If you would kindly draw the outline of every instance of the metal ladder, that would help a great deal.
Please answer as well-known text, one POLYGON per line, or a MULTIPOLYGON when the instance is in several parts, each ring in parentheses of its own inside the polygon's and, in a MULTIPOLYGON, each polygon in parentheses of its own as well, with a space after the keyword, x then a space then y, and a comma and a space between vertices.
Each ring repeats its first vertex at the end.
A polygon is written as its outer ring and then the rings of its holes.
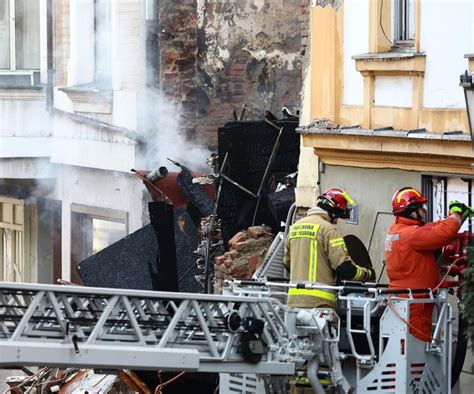
MULTIPOLYGON (((204 372, 275 374, 279 375, 292 374, 295 368, 283 345, 288 335, 283 318, 285 306, 275 299, 263 297, 228 296, 144 291, 0 282, 0 367, 23 365, 62 366, 66 365, 85 368, 186 370, 204 372), (257 362, 251 363, 242 354, 242 337, 249 331, 228 322, 230 313, 237 314, 242 321, 262 323, 260 336, 265 345, 256 351, 262 355, 257 362)), ((251 352, 253 344, 251 340, 248 344, 251 352)))

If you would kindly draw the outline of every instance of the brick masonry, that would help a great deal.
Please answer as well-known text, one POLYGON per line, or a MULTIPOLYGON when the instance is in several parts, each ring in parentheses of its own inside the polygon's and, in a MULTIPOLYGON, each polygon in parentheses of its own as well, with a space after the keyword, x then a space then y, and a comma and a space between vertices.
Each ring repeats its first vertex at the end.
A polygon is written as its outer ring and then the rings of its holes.
POLYGON ((220 0, 161 0, 159 10, 160 82, 162 90, 180 107, 184 126, 188 136, 205 140, 209 146, 215 148, 217 139, 217 129, 231 119, 234 109, 239 115, 243 104, 250 106, 257 114, 247 111, 246 119, 259 118, 268 109, 280 118, 283 105, 294 111, 300 106, 301 74, 301 57, 306 51, 308 31, 308 0, 288 0, 280 2, 267 0, 232 0, 224 2, 220 0))
POLYGON ((160 82, 161 88, 165 95, 170 98, 178 107, 182 116, 182 124, 187 135, 191 136, 195 133, 196 122, 197 54, 197 0, 165 0, 159 2, 159 43, 160 51, 159 56, 160 82))
POLYGON ((245 230, 239 231, 228 243, 230 249, 221 256, 216 257, 214 263, 214 292, 220 295, 225 280, 232 279, 242 279, 251 278, 252 276, 263 260, 274 238, 270 228, 266 226, 253 226, 245 230))

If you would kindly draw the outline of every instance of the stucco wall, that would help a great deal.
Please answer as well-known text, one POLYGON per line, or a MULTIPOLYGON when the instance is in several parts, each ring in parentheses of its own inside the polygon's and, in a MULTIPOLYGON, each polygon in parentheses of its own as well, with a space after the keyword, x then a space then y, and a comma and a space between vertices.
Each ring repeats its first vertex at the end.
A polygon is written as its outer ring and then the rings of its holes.
POLYGON ((387 231, 393 220, 393 214, 379 214, 377 223, 375 223, 378 212, 391 212, 391 200, 395 191, 404 186, 412 186, 421 189, 421 177, 419 173, 409 171, 382 169, 368 169, 326 165, 324 172, 320 174, 321 190, 323 191, 331 187, 337 187, 347 191, 354 200, 359 203, 359 219, 357 225, 347 223, 339 221, 339 227, 343 235, 351 233, 360 238, 367 248, 368 247, 373 229, 375 224, 374 234, 369 252, 378 276, 382 270, 384 239, 387 231))
POLYGON ((67 166, 60 166, 57 171, 57 188, 52 198, 56 198, 62 201, 62 266, 63 278, 67 280, 70 278, 71 246, 71 203, 84 205, 96 208, 107 208, 127 212, 129 221, 128 234, 142 227, 142 182, 132 174, 67 166))
POLYGON ((356 69, 355 62, 352 58, 353 55, 365 53, 369 52, 369 0, 354 0, 344 2, 343 40, 344 44, 343 59, 343 105, 363 105, 364 99, 364 80, 362 76, 356 69))
MULTIPOLYGON (((459 76, 467 67, 467 62, 463 55, 474 52, 474 2, 466 0, 440 1, 430 0, 420 2, 420 51, 426 54, 426 66, 423 79, 421 108, 458 109, 464 110, 465 106, 463 91, 459 86, 459 76)), ((373 35, 376 30, 370 23, 379 23, 379 21, 369 19, 369 0, 354 0, 344 2, 342 27, 343 41, 342 61, 343 73, 343 97, 342 101, 344 105, 362 105, 364 96, 363 78, 355 69, 354 61, 350 58, 354 55, 369 52, 369 26, 373 35)), ((413 90, 411 77, 385 76, 376 78, 374 90, 374 104, 380 106, 409 108, 416 104, 411 102, 418 92, 413 90)), ((425 114, 419 126, 434 130, 447 130, 462 129, 457 114, 453 114, 453 121, 440 124, 425 114)), ((401 127, 404 122, 399 122, 397 127, 401 127)))
POLYGON ((465 54, 473 52, 474 32, 474 2, 466 0, 457 0, 453 1, 421 1, 421 36, 420 40, 421 50, 426 53, 426 68, 424 80, 424 106, 428 108, 465 108, 463 90, 459 86, 459 76, 466 68, 465 54))
POLYGON ((413 86, 411 78, 402 76, 398 77, 386 76, 380 76, 375 78, 374 89, 374 104, 381 106, 405 107, 409 108, 412 107, 413 86))

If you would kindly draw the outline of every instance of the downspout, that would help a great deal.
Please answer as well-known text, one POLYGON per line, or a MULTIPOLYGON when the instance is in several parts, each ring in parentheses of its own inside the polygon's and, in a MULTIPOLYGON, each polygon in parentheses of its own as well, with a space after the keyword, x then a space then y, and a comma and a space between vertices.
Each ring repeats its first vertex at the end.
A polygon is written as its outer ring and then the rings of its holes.
POLYGON ((54 107, 54 74, 55 70, 53 68, 53 0, 47 0, 46 4, 47 20, 47 73, 46 98, 46 107, 47 111, 51 113, 54 107))

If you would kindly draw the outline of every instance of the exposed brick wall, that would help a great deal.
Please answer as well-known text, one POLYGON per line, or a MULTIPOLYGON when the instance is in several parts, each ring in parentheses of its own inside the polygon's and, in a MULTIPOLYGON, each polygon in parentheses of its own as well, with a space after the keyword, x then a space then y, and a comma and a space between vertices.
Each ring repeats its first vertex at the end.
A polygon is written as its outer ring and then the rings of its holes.
POLYGON ((198 27, 198 114, 197 131, 200 136, 207 136, 210 146, 215 143, 219 126, 232 119, 233 109, 239 115, 243 103, 252 108, 258 115, 247 112, 245 119, 261 118, 266 109, 272 111, 277 117, 281 116, 281 107, 286 106, 292 110, 299 108, 301 84, 301 63, 300 58, 302 25, 307 14, 300 15, 301 0, 278 1, 232 0, 224 3, 219 0, 202 0, 198 12, 200 23, 198 27))
POLYGON ((69 0, 56 0, 54 3, 54 56, 55 80, 55 84, 59 86, 65 86, 67 82, 67 62, 70 55, 70 28, 69 24, 70 18, 69 11, 70 13, 70 4, 69 0))
POLYGON ((181 107, 187 133, 207 142, 212 147, 216 147, 217 129, 232 118, 233 109, 239 115, 243 103, 251 106, 259 115, 247 111, 246 119, 259 118, 267 109, 280 116, 281 107, 286 106, 293 110, 299 108, 301 84, 301 53, 302 37, 307 37, 308 24, 306 7, 310 0, 292 0, 281 2, 267 0, 260 2, 248 0, 161 0, 159 13, 160 69, 160 83, 165 94, 181 107))
POLYGON ((159 18, 160 28, 159 34, 160 48, 160 83, 162 91, 175 103, 179 105, 182 116, 182 123, 186 133, 191 136, 194 134, 196 122, 196 91, 197 81, 196 77, 197 65, 197 0, 160 0, 159 18))
POLYGON ((299 21, 301 34, 301 50, 300 52, 302 57, 306 56, 308 47, 310 44, 310 22, 309 18, 310 14, 310 6, 311 0, 301 0, 300 8, 301 12, 299 17, 299 21))

